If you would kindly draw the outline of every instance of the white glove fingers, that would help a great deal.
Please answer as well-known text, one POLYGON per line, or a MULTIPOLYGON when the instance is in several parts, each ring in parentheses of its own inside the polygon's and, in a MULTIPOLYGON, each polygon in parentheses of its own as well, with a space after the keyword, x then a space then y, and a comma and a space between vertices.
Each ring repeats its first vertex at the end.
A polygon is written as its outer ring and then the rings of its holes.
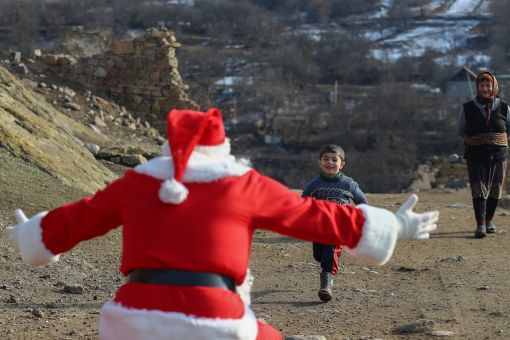
POLYGON ((423 231, 428 233, 437 229, 437 224, 433 223, 435 224, 428 224, 423 227, 422 230, 423 231))
POLYGON ((402 205, 398 210, 398 212, 403 212, 407 210, 412 210, 418 201, 418 196, 415 194, 413 194, 408 197, 408 198, 402 205))
POLYGON ((24 213, 21 209, 16 209, 15 212, 14 211, 18 223, 22 223, 28 221, 28 219, 24 213))
POLYGON ((431 212, 427 212, 418 214, 421 223, 435 223, 438 221, 439 217, 439 212, 437 211, 429 211, 431 212))
POLYGON ((417 235, 415 239, 418 240, 423 240, 428 239, 430 238, 430 234, 428 233, 421 233, 417 235))
POLYGON ((436 230, 437 228, 437 224, 427 224, 429 225, 424 225, 418 232, 413 239, 419 240, 428 239, 430 238, 430 232, 436 230))

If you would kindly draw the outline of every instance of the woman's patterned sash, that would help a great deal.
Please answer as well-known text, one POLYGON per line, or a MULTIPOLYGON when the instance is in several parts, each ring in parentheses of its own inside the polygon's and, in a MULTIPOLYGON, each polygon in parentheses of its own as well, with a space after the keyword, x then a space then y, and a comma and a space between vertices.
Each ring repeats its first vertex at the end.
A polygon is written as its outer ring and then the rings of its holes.
POLYGON ((473 136, 469 136, 464 139, 465 144, 469 146, 488 145, 495 145, 508 147, 508 141, 507 132, 501 133, 480 133, 473 136))

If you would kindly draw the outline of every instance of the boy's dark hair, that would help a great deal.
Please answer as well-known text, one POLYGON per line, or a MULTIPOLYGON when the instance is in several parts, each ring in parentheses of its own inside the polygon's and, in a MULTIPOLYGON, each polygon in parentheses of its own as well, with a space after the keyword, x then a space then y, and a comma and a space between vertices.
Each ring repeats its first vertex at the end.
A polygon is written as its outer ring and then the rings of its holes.
POLYGON ((334 153, 338 155, 342 160, 345 160, 345 153, 342 147, 339 146, 335 144, 328 144, 324 146, 323 146, 320 151, 319 159, 326 153, 334 153))

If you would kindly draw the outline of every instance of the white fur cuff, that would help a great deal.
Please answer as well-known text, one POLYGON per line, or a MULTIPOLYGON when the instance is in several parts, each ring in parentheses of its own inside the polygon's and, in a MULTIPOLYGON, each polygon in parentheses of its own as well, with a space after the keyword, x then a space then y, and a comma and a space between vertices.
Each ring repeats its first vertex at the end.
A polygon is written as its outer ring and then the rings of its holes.
POLYGON ((353 255, 361 258, 370 263, 375 264, 382 265, 389 261, 396 245, 398 235, 399 223, 394 213, 384 209, 363 204, 356 207, 362 210, 365 220, 362 231, 362 235, 357 245, 352 249, 346 247, 346 250, 353 255))
POLYGON ((34 266, 40 266, 52 263, 58 260, 59 256, 51 253, 46 247, 42 240, 41 220, 48 212, 42 212, 16 227, 19 228, 18 233, 19 250, 22 258, 27 264, 34 266))

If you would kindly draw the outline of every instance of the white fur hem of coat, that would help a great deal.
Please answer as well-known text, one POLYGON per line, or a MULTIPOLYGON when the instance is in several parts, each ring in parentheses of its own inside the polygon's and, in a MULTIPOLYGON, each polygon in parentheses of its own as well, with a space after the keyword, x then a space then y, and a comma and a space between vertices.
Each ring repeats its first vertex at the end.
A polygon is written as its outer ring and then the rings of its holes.
POLYGON ((246 307, 244 316, 240 319, 199 318, 176 312, 165 312, 154 310, 143 310, 124 307, 120 304, 110 301, 102 307, 99 332, 100 340, 137 340, 141 339, 162 340, 179 340, 183 339, 192 340, 223 339, 228 340, 240 339, 244 340, 255 339, 258 331, 256 318, 250 308, 246 307))
POLYGON ((389 261, 396 245, 398 235, 399 223, 394 213, 387 210, 363 204, 357 206, 362 211, 365 218, 365 222, 362 229, 362 234, 360 239, 355 247, 351 249, 346 247, 346 250, 353 255, 361 258, 370 263, 375 264, 382 265, 389 261))
POLYGON ((40 213, 23 223, 18 225, 18 239, 19 251, 22 258, 26 263, 32 266, 40 266, 52 263, 58 260, 59 256, 52 254, 50 250, 48 250, 42 240, 42 232, 41 223, 42 219, 47 213, 46 211, 40 213))

